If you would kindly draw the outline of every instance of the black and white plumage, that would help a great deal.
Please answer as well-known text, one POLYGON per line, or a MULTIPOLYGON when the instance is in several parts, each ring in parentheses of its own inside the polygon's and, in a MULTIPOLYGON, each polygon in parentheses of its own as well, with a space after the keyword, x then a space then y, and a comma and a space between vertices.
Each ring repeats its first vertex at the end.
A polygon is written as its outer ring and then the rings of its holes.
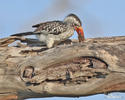
POLYGON ((50 21, 38 24, 31 26, 34 28, 36 28, 34 32, 29 32, 14 34, 11 36, 19 36, 32 35, 36 35, 36 36, 38 39, 46 44, 48 48, 50 48, 54 46, 54 44, 56 44, 60 43, 60 42, 65 40, 72 36, 74 34, 74 30, 75 30, 79 33, 81 34, 79 29, 77 28, 81 27, 81 22, 79 18, 74 14, 70 14, 62 21, 50 21))
POLYGON ((56 35, 58 35, 66 31, 67 29, 67 25, 61 21, 52 21, 48 22, 42 23, 35 25, 34 25, 31 27, 38 28, 33 32, 37 32, 35 33, 45 31, 47 32, 45 33, 56 35), (43 31, 41 31, 41 30, 42 30, 43 31))

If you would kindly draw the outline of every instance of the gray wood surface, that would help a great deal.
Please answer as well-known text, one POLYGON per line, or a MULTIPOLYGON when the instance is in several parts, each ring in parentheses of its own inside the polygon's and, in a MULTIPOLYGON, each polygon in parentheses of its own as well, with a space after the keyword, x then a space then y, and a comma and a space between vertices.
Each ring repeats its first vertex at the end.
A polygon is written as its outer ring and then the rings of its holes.
POLYGON ((0 100, 4 99, 9 100, 15 99, 22 100, 26 98, 50 97, 54 96, 69 97, 73 97, 86 96, 96 94, 114 92, 114 91, 125 92, 125 36, 121 37, 99 38, 87 39, 82 43, 78 43, 78 40, 73 40, 67 43, 58 45, 53 48, 47 50, 45 46, 39 46, 40 42, 36 40, 23 38, 24 37, 12 37, 0 39, 0 100), (25 42, 28 44, 26 45, 19 43, 18 42, 18 46, 7 46, 11 43, 15 41, 15 40, 19 40, 24 43, 25 42))

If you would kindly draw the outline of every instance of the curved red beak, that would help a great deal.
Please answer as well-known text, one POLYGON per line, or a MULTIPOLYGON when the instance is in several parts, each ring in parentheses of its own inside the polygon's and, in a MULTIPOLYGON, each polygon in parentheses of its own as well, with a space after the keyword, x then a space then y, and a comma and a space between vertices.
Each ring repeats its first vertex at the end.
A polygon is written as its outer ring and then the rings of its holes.
POLYGON ((80 42, 81 42, 85 40, 83 29, 81 26, 79 27, 75 27, 75 29, 78 34, 79 43, 80 42))

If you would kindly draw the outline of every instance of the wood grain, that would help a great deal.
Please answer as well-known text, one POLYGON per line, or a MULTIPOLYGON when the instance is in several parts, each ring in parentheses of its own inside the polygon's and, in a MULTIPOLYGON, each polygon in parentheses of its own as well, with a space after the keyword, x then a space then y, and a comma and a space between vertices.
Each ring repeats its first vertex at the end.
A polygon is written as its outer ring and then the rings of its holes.
POLYGON ((72 97, 87 96, 95 94, 114 92, 114 91, 125 92, 125 36, 120 37, 100 38, 86 39, 85 42, 79 43, 78 44, 78 40, 71 40, 62 44, 55 46, 54 48, 48 49, 44 46, 40 46, 41 43, 38 41, 33 39, 29 39, 22 37, 11 37, 0 39, 0 96, 2 99, 4 95, 5 98, 9 98, 8 95, 12 95, 12 97, 17 96, 18 100, 22 100, 28 98, 37 98, 58 96, 65 97, 72 97), (17 46, 7 46, 11 43, 16 40, 20 40, 22 45, 17 44, 17 46), (27 44, 22 43, 28 43, 27 44))

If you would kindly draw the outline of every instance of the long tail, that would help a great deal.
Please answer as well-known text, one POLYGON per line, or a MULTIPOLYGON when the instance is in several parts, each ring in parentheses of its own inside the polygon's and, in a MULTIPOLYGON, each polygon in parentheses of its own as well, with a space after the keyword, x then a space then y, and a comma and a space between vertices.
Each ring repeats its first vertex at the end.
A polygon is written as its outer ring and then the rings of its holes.
POLYGON ((29 32, 25 32, 21 33, 13 34, 10 36, 20 36, 33 35, 37 34, 39 33, 29 32))

